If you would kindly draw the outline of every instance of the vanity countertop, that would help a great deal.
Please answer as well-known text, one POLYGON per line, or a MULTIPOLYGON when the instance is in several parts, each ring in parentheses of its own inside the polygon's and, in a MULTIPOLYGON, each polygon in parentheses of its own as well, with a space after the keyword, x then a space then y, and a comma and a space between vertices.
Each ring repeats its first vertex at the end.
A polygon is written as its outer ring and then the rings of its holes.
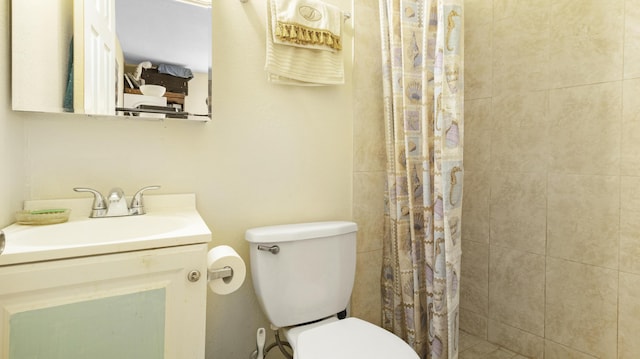
POLYGON ((35 210, 51 208, 70 208, 71 212, 68 222, 48 225, 29 225, 13 224, 3 229, 6 240, 4 251, 0 255, 0 266, 28 263, 68 258, 72 258, 186 245, 210 242, 211 232, 199 214, 196 208, 195 194, 176 194, 172 195, 144 195, 146 214, 142 215, 104 218, 89 218, 93 201, 92 198, 25 201, 24 210, 35 210))

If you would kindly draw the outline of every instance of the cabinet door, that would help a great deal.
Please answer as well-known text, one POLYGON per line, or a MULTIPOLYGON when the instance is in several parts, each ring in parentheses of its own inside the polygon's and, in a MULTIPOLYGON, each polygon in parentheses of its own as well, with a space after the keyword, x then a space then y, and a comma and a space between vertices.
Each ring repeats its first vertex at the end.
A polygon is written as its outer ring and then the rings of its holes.
POLYGON ((29 264, 0 267, 0 359, 40 358, 49 359, 89 358, 93 359, 204 358, 206 295, 206 244, 193 245, 29 264), (194 283, 188 279, 188 274, 195 269, 203 275, 194 283))

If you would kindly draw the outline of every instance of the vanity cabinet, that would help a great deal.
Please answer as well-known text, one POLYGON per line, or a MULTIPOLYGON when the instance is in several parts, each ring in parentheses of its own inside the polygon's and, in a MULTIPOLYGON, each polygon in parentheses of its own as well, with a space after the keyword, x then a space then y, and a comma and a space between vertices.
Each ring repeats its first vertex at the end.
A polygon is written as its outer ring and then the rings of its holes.
POLYGON ((40 358, 53 359, 85 358, 98 359, 204 358, 207 276, 206 259, 207 243, 180 246, 4 266, 0 266, 0 359, 40 358))

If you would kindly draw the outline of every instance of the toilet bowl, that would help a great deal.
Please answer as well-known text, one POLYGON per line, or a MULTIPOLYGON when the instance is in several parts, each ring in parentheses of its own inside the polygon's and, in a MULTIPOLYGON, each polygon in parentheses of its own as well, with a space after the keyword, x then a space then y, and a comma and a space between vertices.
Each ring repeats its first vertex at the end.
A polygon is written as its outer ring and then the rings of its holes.
POLYGON ((342 320, 332 317, 311 328, 294 327, 287 332, 287 338, 294 350, 294 359, 355 359, 359 358, 376 359, 414 359, 419 358, 414 350, 405 342, 393 334, 368 322, 355 318, 346 318, 342 320))
POLYGON ((351 222, 319 222, 262 227, 247 230, 245 237, 250 244, 250 255, 252 276, 255 291, 262 309, 274 328, 282 328, 294 352, 294 359, 419 359, 418 355, 409 345, 392 333, 365 321, 355 318, 338 319, 337 314, 346 310, 352 292, 355 274, 357 224, 351 222))

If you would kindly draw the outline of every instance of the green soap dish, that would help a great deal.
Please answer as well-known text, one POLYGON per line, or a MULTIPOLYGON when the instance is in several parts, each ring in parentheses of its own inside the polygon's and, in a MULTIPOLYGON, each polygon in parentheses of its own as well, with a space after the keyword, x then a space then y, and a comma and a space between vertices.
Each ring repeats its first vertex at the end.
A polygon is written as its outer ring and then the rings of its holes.
POLYGON ((16 223, 20 224, 31 225, 41 225, 62 223, 68 221, 69 217, 70 211, 69 209, 44 209, 40 210, 27 210, 16 212, 16 223))

